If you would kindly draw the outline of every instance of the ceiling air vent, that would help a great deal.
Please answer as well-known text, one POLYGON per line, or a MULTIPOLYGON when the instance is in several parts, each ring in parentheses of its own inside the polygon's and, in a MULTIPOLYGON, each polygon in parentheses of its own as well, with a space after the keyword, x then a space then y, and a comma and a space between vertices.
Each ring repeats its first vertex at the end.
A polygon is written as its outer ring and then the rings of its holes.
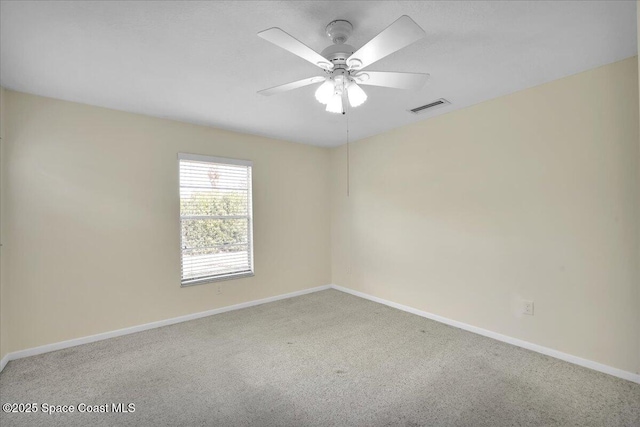
POLYGON ((436 100, 424 105, 414 108, 410 110, 409 111, 415 114, 420 114, 445 105, 449 105, 451 103, 450 102, 443 98, 439 98, 441 99, 436 100))

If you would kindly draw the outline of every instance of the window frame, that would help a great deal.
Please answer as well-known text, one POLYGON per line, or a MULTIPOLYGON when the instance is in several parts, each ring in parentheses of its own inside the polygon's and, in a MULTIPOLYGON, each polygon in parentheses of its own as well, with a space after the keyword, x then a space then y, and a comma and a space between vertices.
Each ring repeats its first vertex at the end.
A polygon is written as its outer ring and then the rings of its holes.
POLYGON ((255 276, 253 246, 253 162, 249 160, 236 159, 187 153, 177 153, 178 177, 178 219, 180 270, 180 287, 189 287, 204 284, 250 277, 255 276), (181 213, 181 187, 180 165, 182 160, 219 164, 225 165, 244 166, 249 168, 247 211, 246 217, 248 222, 247 239, 247 251, 249 259, 249 271, 230 273, 193 279, 184 280, 182 276, 183 272, 183 258, 184 254, 183 247, 182 223, 183 219, 181 213))

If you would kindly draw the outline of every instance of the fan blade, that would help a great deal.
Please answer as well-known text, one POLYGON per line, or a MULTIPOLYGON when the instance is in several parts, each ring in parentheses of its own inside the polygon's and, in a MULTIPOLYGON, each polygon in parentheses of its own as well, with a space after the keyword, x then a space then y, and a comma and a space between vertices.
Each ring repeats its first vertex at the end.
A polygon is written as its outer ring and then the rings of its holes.
POLYGON ((392 72, 374 71, 365 71, 356 75, 355 79, 358 84, 376 86, 387 87, 401 89, 410 89, 414 90, 419 89, 426 83, 430 76, 429 74, 415 73, 392 72))
POLYGON ((256 92, 266 96, 269 96, 280 93, 299 88, 324 81, 326 77, 319 76, 315 77, 309 78, 277 86, 256 92))
POLYGON ((352 69, 362 69, 394 52, 399 50, 413 43, 422 38, 426 35, 425 31, 408 16, 403 15, 348 58, 347 63, 352 69))
POLYGON ((258 36, 296 55, 321 68, 330 70, 333 69, 333 64, 325 58, 301 42, 279 28, 275 27, 258 33, 258 36))

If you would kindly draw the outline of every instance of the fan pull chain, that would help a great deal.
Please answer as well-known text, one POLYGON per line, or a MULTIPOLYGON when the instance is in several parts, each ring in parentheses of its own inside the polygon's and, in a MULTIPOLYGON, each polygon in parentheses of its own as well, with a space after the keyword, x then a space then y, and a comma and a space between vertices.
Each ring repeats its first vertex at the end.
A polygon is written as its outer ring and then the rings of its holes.
POLYGON ((348 102, 346 106, 347 114, 346 113, 347 129, 346 135, 347 143, 347 175, 346 179, 347 191, 347 197, 350 197, 350 154, 349 121, 349 107, 348 102))

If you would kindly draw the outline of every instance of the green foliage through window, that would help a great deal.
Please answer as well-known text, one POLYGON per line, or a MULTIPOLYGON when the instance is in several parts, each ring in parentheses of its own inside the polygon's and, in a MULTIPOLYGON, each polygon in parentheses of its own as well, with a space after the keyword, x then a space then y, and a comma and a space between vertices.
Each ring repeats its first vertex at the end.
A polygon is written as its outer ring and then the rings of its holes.
POLYGON ((248 233, 248 218, 230 218, 210 219, 205 216, 247 216, 247 196, 245 191, 235 191, 223 193, 218 191, 195 191, 187 198, 181 198, 181 215, 191 217, 203 216, 204 218, 182 219, 182 239, 183 249, 187 249, 191 255, 242 251, 247 249, 248 233))

